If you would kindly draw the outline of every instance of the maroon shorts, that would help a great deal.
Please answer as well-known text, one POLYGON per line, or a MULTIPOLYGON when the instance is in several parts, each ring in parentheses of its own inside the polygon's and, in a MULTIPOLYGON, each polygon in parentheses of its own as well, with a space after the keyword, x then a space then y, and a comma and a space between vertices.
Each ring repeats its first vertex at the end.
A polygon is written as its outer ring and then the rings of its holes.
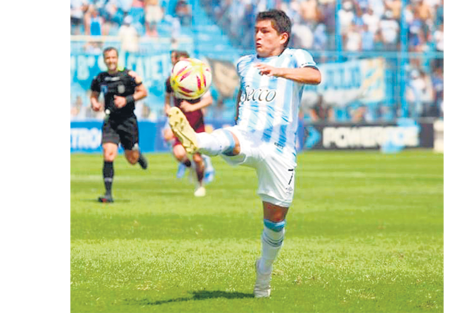
MULTIPOLYGON (((205 131, 205 127, 203 117, 202 110, 192 112, 184 113, 189 123, 196 133, 201 133, 205 131)), ((181 143, 177 137, 175 135, 175 142, 173 143, 173 147, 177 145, 181 145, 181 143)))

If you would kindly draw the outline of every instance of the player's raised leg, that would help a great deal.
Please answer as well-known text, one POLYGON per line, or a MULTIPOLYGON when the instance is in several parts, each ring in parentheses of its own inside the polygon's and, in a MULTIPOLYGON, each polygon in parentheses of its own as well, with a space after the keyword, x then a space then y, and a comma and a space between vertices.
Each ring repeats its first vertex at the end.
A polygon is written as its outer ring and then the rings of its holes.
POLYGON ((122 126, 119 130, 120 140, 121 144, 125 151, 125 156, 128 162, 133 165, 139 163, 142 169, 147 169, 148 165, 148 161, 140 151, 139 142, 139 132, 137 120, 135 116, 133 116, 122 122, 122 126))
POLYGON ((240 153, 240 144, 236 136, 228 130, 222 129, 218 129, 211 133, 197 133, 192 129, 182 111, 174 106, 169 113, 170 126, 174 133, 178 138, 188 153, 200 152, 209 156, 213 156, 222 154, 229 155, 236 155, 240 153))
POLYGON ((125 156, 129 163, 133 165, 137 163, 145 170, 148 166, 148 164, 147 160, 141 152, 140 150, 136 149, 134 150, 125 150, 125 156))

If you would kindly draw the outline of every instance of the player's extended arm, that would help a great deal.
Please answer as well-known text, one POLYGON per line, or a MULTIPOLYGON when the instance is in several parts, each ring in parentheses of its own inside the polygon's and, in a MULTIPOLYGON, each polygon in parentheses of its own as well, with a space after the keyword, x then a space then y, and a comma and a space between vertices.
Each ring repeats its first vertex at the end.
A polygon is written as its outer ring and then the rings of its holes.
POLYGON ((102 106, 98 99, 99 99, 99 93, 95 91, 92 91, 90 96, 91 106, 93 110, 93 111, 99 112, 102 106))
POLYGON ((121 108, 128 104, 142 99, 146 97, 147 95, 147 91, 144 85, 142 84, 138 86, 137 86, 135 90, 134 94, 125 97, 119 96, 114 95, 114 103, 117 108, 121 108))
POLYGON ((128 72, 129 76, 133 77, 136 83, 138 84, 133 95, 132 96, 134 99, 134 101, 137 101, 142 99, 146 97, 148 93, 146 88, 142 82, 142 80, 140 76, 135 73, 134 71, 130 71, 128 72))
POLYGON ((140 100, 146 97, 148 93, 146 88, 142 82, 139 76, 132 72, 129 72, 129 76, 130 74, 134 78, 137 83, 141 83, 140 85, 136 86, 134 94, 130 95, 126 97, 116 96, 114 96, 114 102, 117 108, 121 108, 125 106, 126 104, 140 100))
POLYGON ((192 106, 194 109, 194 111, 205 108, 213 104, 213 98, 212 96, 208 91, 201 99, 198 103, 193 104, 192 106))
POLYGON ((204 108, 212 104, 213 100, 213 99, 210 93, 208 92, 202 97, 200 101, 192 104, 186 101, 182 101, 180 105, 180 108, 185 112, 191 112, 199 110, 204 108))
POLYGON ((260 71, 260 75, 274 76, 283 78, 295 81, 300 83, 318 85, 321 81, 321 75, 320 71, 316 68, 312 67, 294 68, 276 68, 272 66, 265 64, 260 63, 255 65, 260 71))
POLYGON ((148 93, 146 87, 143 85, 145 84, 141 84, 137 86, 134 94, 133 95, 134 101, 137 101, 142 99, 146 97, 147 97, 148 93))

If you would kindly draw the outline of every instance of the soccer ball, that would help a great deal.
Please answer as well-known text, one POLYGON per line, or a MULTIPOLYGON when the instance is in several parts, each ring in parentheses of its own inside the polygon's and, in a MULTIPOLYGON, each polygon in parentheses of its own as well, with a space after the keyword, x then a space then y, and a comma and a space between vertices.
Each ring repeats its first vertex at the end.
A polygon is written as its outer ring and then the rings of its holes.
POLYGON ((212 76, 210 68, 200 60, 192 58, 188 58, 181 60, 177 63, 173 67, 170 79, 170 83, 176 98, 189 100, 198 99, 209 89, 212 81, 212 76))

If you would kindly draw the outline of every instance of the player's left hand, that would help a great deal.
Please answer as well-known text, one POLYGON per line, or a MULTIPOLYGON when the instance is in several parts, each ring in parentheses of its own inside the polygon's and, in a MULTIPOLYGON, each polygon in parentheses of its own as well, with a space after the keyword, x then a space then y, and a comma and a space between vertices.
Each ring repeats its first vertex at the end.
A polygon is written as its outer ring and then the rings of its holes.
POLYGON ((195 109, 193 104, 191 104, 188 102, 184 100, 183 100, 180 105, 180 109, 184 112, 193 112, 195 109))
POLYGON ((262 75, 266 75, 270 77, 273 76, 280 76, 282 72, 280 68, 277 68, 267 64, 259 63, 257 64, 255 64, 254 67, 258 69, 261 76, 262 75))
POLYGON ((125 106, 127 103, 126 99, 125 97, 117 96, 115 94, 114 99, 114 103, 117 108, 121 108, 125 106))

